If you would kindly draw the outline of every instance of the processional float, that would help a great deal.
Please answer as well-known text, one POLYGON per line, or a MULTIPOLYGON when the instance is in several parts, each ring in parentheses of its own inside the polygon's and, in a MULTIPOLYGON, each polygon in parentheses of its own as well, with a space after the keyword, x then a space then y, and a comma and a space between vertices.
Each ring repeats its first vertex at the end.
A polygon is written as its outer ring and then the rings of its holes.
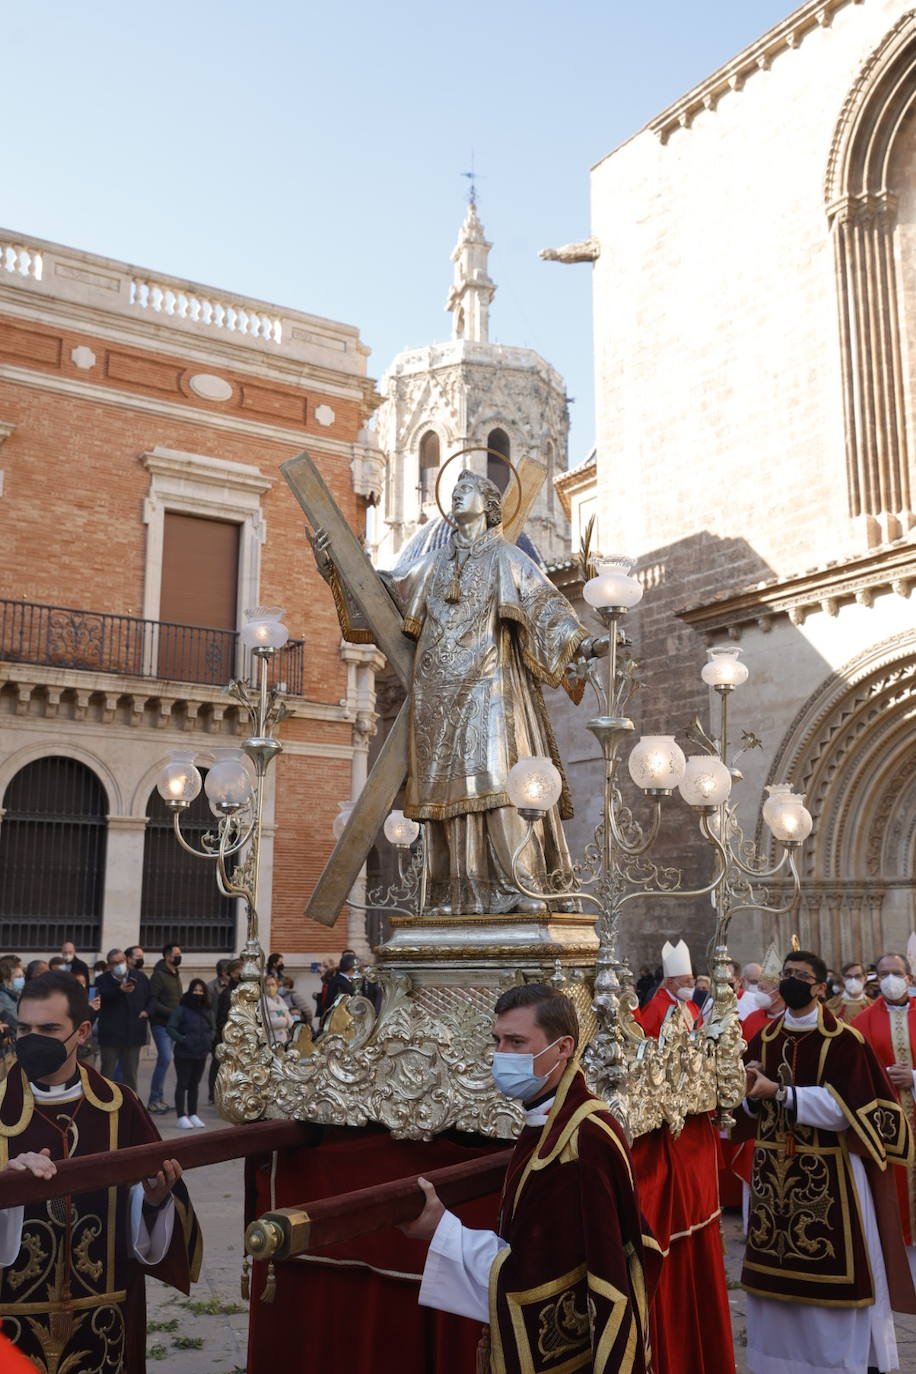
MULTIPOLYGON (((732 917, 751 910, 780 914, 793 910, 800 894, 796 855, 812 824, 802 799, 785 786, 772 785, 762 814, 781 853, 768 860, 742 835, 731 794, 738 754, 760 743, 747 731, 733 752, 728 733, 729 696, 748 676, 733 645, 710 648, 701 676, 718 700, 718 721, 708 732, 697 719, 683 733, 697 751, 687 759, 672 736, 645 737, 631 749, 634 727, 626 711, 641 678, 622 627, 644 592, 626 560, 602 559, 583 546, 584 595, 607 639, 604 655, 571 661, 567 675, 574 700, 592 692, 599 710, 586 724, 600 746, 604 769, 601 818, 586 852, 532 888, 514 869, 518 887, 529 899, 527 912, 457 917, 431 914, 426 898, 423 828, 392 809, 406 774, 414 646, 404 633, 402 617, 306 452, 281 467, 308 520, 313 546, 329 553, 327 579, 343 620, 353 606, 408 696, 305 910, 308 917, 331 926, 352 899, 351 889, 382 826, 397 850, 399 880, 366 904, 391 910, 391 934, 364 975, 382 992, 379 1010, 361 989, 339 1001, 317 1040, 306 1029, 284 1050, 273 1044, 264 1002, 265 962, 257 914, 261 821, 267 773, 282 747, 275 730, 286 713, 282 692, 269 685, 271 660, 286 640, 279 611, 252 611, 242 636, 257 665, 256 683, 234 682, 228 690, 249 715, 250 733, 234 756, 216 760, 204 783, 216 823, 197 853, 214 861, 221 892, 244 900, 248 914, 243 966, 220 1047, 216 1097, 223 1118, 239 1124, 277 1117, 335 1127, 384 1127, 397 1141, 430 1141, 448 1131, 470 1132, 494 1142, 513 1140, 522 1122, 521 1109, 498 1092, 488 1071, 493 1003, 515 981, 549 981, 574 1001, 582 1030, 582 1063, 588 1080, 634 1139, 665 1125, 676 1138, 690 1116, 712 1112, 724 1128, 744 1093, 743 1044, 734 993, 727 980, 727 937, 732 917), (682 1016, 670 1016, 657 1039, 646 1039, 633 1014, 638 1004, 624 950, 625 916, 653 904, 709 896, 712 913, 709 968, 713 1006, 702 1027, 691 1030, 682 1016), (693 812, 711 864, 707 881, 687 889, 680 872, 657 857, 663 811, 675 792, 693 812), (625 800, 624 751, 631 784, 643 795, 646 820, 625 800)), ((510 796, 531 836, 556 801, 562 781, 549 759, 519 760, 510 777, 510 796)), ((295 1253, 309 1246, 308 1207, 274 1210, 248 1230, 248 1252, 261 1259, 295 1253)), ((181 817, 202 786, 191 756, 178 753, 164 769, 159 785, 182 846, 181 817)), ((537 492, 538 464, 512 466, 517 499, 502 534, 514 542, 537 492)), ((417 1191, 383 1209, 388 1224, 418 1211, 417 1191)))

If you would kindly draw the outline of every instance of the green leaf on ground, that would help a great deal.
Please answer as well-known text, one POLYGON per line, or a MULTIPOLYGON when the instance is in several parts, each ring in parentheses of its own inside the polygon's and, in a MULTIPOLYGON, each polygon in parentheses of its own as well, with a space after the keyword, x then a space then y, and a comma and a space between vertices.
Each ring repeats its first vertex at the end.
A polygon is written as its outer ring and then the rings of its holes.
POLYGON ((160 1344, 156 1344, 147 1348, 147 1359, 154 1360, 162 1360, 168 1358, 169 1352, 165 1346, 160 1344))
POLYGON ((191 1300, 181 1301, 179 1305, 183 1307, 195 1316, 210 1315, 231 1315, 246 1312, 246 1306, 230 1301, 224 1301, 215 1296, 203 1301, 191 1300))
POLYGON ((176 1336, 172 1343, 174 1348, 181 1349, 201 1349, 204 1345, 204 1340, 202 1337, 180 1336, 176 1336))
POLYGON ((173 1332, 177 1330, 179 1323, 177 1318, 166 1321, 158 1321, 152 1320, 147 1322, 147 1332, 173 1332))

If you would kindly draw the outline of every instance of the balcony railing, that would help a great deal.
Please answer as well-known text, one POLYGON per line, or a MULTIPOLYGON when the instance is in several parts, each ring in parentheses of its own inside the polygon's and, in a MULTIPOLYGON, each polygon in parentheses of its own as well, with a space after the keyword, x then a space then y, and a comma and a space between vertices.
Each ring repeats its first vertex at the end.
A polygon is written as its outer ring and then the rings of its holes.
MULTIPOLYGON (((0 599, 0 660, 136 677, 223 686, 236 677, 253 678, 251 654, 241 646, 238 632, 141 619, 137 617, 0 599)), ((270 662, 270 684, 294 695, 302 695, 304 679, 304 640, 291 641, 270 662)))

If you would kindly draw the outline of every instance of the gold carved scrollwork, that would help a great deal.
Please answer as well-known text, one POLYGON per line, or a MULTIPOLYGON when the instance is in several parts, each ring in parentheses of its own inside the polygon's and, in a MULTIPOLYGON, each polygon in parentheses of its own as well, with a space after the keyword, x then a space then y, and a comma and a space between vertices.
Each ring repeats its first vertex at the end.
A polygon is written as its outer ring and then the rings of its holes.
MULTIPOLYGON (((384 971, 370 974, 382 989, 381 1012, 359 994, 342 999, 318 1038, 305 1037, 285 1051, 273 1051, 260 1020, 260 975, 257 961, 250 959, 235 994, 221 1045, 217 1097, 223 1117, 236 1122, 276 1117, 352 1126, 381 1123, 397 1138, 428 1139, 451 1127, 509 1140, 523 1123, 520 1108, 496 1090, 490 1070, 492 1010, 498 987, 443 984, 414 986, 408 974, 384 971)), ((679 1015, 666 1022, 658 1041, 647 1039, 633 1017, 637 999, 628 987, 620 992, 611 1036, 598 1030, 588 981, 575 977, 559 984, 576 1005, 588 1051, 583 1059, 589 1081, 634 1137, 664 1125, 677 1137, 688 1116, 738 1104, 743 1094, 742 1042, 733 995, 716 1003, 708 1026, 693 1030, 679 1015)))

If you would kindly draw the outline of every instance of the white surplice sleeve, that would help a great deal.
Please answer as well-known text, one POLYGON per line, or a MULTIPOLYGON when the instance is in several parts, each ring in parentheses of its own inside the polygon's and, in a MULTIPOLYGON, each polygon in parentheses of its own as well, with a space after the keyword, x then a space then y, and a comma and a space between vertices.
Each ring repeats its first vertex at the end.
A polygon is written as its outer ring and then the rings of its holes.
POLYGON ((13 1264, 16 1259, 21 1247, 21 1237, 24 1214, 24 1208, 20 1206, 0 1210, 0 1268, 6 1268, 13 1264))
POLYGON ((164 1258, 171 1241, 175 1215, 174 1200, 170 1197, 157 1213, 151 1232, 143 1215, 143 1186, 139 1183, 131 1187, 129 1206, 130 1242, 132 1256, 145 1266, 154 1266, 164 1258))
POLYGON ((796 1119, 799 1124, 837 1132, 847 1129, 848 1123, 846 1116, 826 1087, 808 1086, 789 1089, 795 1095, 796 1107, 796 1119))
POLYGON ((453 1213, 445 1210, 431 1241, 423 1274, 419 1297, 420 1304, 484 1322, 489 1320, 489 1274, 494 1258, 507 1243, 494 1232, 465 1228, 453 1213))

